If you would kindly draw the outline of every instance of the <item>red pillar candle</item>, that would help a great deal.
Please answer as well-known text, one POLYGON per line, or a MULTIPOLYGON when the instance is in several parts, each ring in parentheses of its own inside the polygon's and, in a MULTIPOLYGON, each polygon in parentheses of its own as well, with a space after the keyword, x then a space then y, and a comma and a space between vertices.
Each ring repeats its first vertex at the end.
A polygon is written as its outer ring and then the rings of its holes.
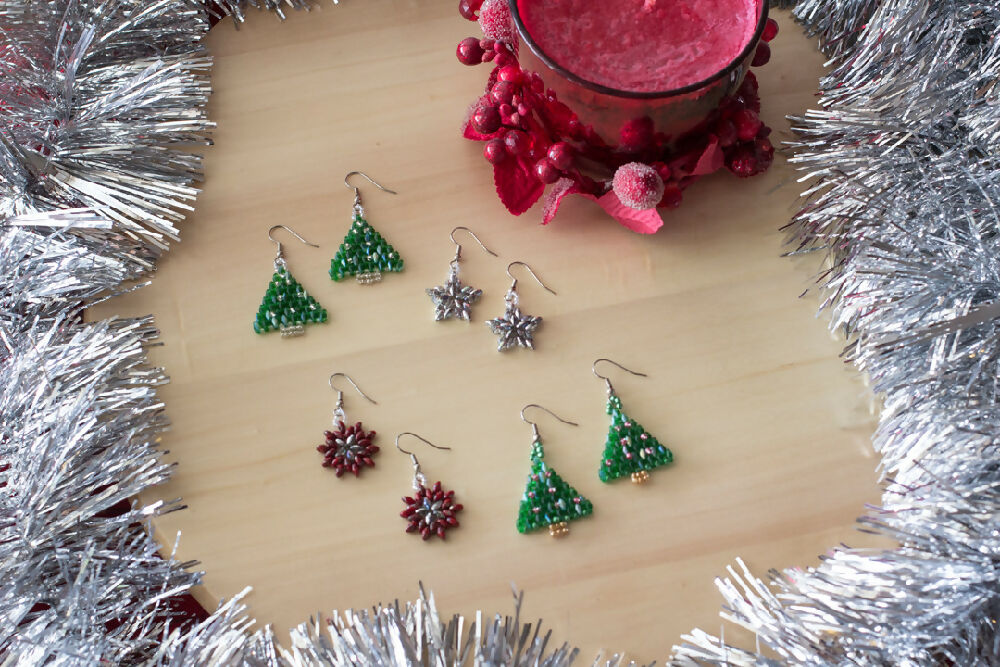
POLYGON ((766 0, 509 0, 511 12, 521 40, 520 59, 524 68, 542 73, 546 83, 612 146, 620 143, 622 128, 631 120, 649 115, 657 131, 675 136, 696 126, 716 108, 721 99, 737 90, 752 60, 766 20, 766 0))

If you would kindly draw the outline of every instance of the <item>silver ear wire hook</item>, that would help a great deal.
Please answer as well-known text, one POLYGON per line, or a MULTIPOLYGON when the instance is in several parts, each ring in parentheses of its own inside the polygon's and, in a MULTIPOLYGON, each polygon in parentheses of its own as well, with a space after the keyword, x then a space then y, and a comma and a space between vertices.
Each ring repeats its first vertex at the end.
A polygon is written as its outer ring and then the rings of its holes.
POLYGON ((557 295, 557 293, 546 285, 535 273, 531 267, 526 263, 522 261, 514 261, 509 264, 507 268, 507 275, 512 279, 511 290, 516 290, 518 281, 516 277, 511 274, 511 268, 515 265, 521 265, 525 267, 538 284, 553 295, 557 295))
POLYGON ((284 261, 283 254, 283 244, 278 240, 273 237, 273 231, 280 228, 286 230, 304 244, 313 247, 319 248, 320 246, 310 242, 293 230, 285 225, 279 224, 271 227, 268 231, 268 238, 277 245, 277 251, 275 261, 278 262, 279 260, 284 261))
POLYGON ((460 259, 462 246, 455 238, 455 232, 462 230, 466 231, 487 253, 495 257, 499 257, 499 255, 487 247, 472 230, 464 226, 457 226, 450 232, 450 238, 456 247, 456 252, 452 262, 457 263, 460 259))
POLYGON ((413 452, 403 449, 399 444, 400 438, 405 435, 409 435, 414 437, 435 449, 451 451, 451 448, 446 446, 438 446, 419 435, 412 432, 400 432, 395 439, 395 447, 402 453, 409 455, 414 468, 414 472, 415 480, 423 484, 427 483, 420 471, 419 461, 413 452))
POLYGON ((520 413, 521 419, 526 423, 532 426, 533 436, 537 439, 539 434, 536 422, 527 419, 524 412, 529 408, 538 408, 544 411, 562 423, 574 426, 579 426, 578 423, 563 419, 550 410, 538 404, 528 404, 523 407, 520 413))
POLYGON ((341 372, 335 372, 330 376, 329 381, 330 387, 337 392, 338 395, 334 410, 334 421, 338 420, 344 421, 345 417, 344 408, 343 391, 333 384, 334 377, 342 377, 348 380, 350 383, 361 396, 373 404, 378 404, 376 401, 363 392, 354 380, 348 374, 341 372))
POLYGON ((607 362, 633 375, 641 377, 648 377, 647 374, 631 370, 612 360, 607 358, 599 358, 593 362, 592 367, 593 374, 600 379, 603 379, 606 383, 609 395, 615 391, 608 377, 602 375, 597 372, 596 367, 599 362, 607 362))
POLYGON ((382 191, 395 195, 398 193, 382 185, 363 172, 359 171, 350 171, 345 177, 344 182, 346 187, 354 190, 354 209, 356 214, 362 215, 363 211, 361 200, 360 191, 358 187, 350 184, 349 180, 351 176, 358 175, 363 177, 382 191))

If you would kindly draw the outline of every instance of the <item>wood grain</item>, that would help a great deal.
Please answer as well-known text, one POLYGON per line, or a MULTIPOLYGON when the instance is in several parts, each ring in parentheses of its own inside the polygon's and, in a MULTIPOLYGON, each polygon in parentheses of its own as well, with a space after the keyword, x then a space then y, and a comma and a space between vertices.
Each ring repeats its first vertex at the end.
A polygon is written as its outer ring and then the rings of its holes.
MULTIPOLYGON (((191 508, 159 519, 154 527, 168 549, 182 532, 178 557, 199 559, 207 573, 199 597, 210 606, 250 585, 253 616, 283 632, 315 613, 413 597, 422 579, 445 612, 511 611, 510 583, 527 590, 524 616, 542 617, 557 638, 582 646, 586 658, 598 649, 629 650, 637 660, 663 659, 682 634, 696 626, 716 632, 720 602, 712 581, 739 555, 757 569, 810 564, 837 542, 869 543, 851 528, 864 503, 878 500, 869 393, 838 357, 842 343, 828 335, 814 296, 799 297, 817 271, 816 259, 783 260, 780 228, 794 209, 799 184, 781 157, 767 176, 742 182, 725 173, 697 183, 655 237, 638 236, 618 226, 589 201, 567 201, 553 225, 540 227, 538 210, 511 219, 496 199, 480 146, 458 137, 463 112, 481 89, 486 71, 457 64, 453 45, 476 28, 459 18, 452 3, 369 0, 292 15, 285 23, 255 12, 238 32, 224 21, 207 38, 215 60, 211 117, 218 122, 216 145, 207 152, 205 189, 183 231, 185 241, 163 260, 153 286, 96 308, 94 316, 156 314, 164 345, 150 353, 173 377, 162 393, 174 426, 162 442, 179 464, 174 479, 152 496, 184 498, 191 508), (519 535, 513 526, 527 470, 530 433, 517 411, 533 401, 581 424, 576 429, 539 417, 550 464, 595 503, 594 517, 574 523, 567 539, 519 535), (607 427, 602 384, 590 374, 591 361, 602 355, 648 373, 649 377, 613 376, 627 410, 675 452, 676 463, 643 486, 599 483, 596 472, 607 427), (332 283, 325 272, 349 224, 351 197, 341 178, 353 169, 365 170, 401 194, 395 197, 363 188, 369 221, 404 255, 407 269, 373 286, 332 283), (272 271, 268 226, 286 223, 323 248, 287 244, 290 269, 330 312, 331 320, 297 339, 253 335, 250 325, 272 271), (425 543, 403 532, 400 497, 410 489, 410 462, 391 447, 395 432, 412 430, 454 451, 417 450, 428 476, 454 487, 467 510, 446 543, 425 543), (379 405, 346 394, 347 412, 381 434, 378 466, 358 479, 336 479, 319 465, 318 445, 336 398, 326 380, 334 370, 351 373, 379 405), (501 313, 507 261, 526 260, 559 294, 557 298, 522 280, 522 308, 545 319, 535 350, 499 355, 483 320, 501 313), (425 289, 443 281, 453 249, 447 235, 456 224, 471 226, 503 259, 496 259, 467 244, 462 278, 486 292, 470 323, 435 323, 425 289)), ((760 71, 765 120, 776 129, 776 142, 788 137, 786 116, 810 105, 823 58, 795 25, 781 13, 772 63, 760 71)))

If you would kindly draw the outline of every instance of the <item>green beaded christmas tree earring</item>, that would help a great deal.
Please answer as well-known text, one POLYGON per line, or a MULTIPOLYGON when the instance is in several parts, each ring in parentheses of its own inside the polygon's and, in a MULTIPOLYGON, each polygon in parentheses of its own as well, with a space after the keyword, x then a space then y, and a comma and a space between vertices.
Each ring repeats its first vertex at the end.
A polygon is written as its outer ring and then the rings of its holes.
POLYGON ((639 484, 646 482, 652 469, 672 463, 674 454, 654 437, 646 432, 643 427, 628 416, 622 409, 621 402, 608 378, 597 373, 596 364, 603 361, 610 363, 636 376, 647 377, 645 374, 633 371, 609 359, 602 358, 596 360, 592 366, 593 374, 606 382, 608 396, 607 413, 612 417, 599 471, 599 479, 607 483, 629 474, 632 483, 639 484))
POLYGON ((354 190, 353 218, 351 227, 331 262, 330 276, 336 282, 353 275, 360 284, 371 284, 382 280, 382 271, 398 272, 403 270, 403 260, 396 251, 365 219, 359 189, 348 182, 352 175, 362 176, 383 191, 395 195, 395 191, 386 188, 361 171, 351 171, 345 178, 345 185, 354 190))
POLYGON ((544 462, 544 452, 537 425, 525 417, 525 410, 535 407, 543 410, 563 423, 578 427, 575 422, 565 420, 542 406, 535 404, 528 404, 521 410, 521 419, 532 426, 533 439, 531 449, 531 471, 521 500, 517 522, 517 530, 523 534, 548 526, 551 537, 561 537, 569 533, 568 522, 591 515, 593 511, 592 503, 566 482, 544 462))
POLYGON ((253 330, 260 335, 277 329, 283 338, 298 336, 305 334, 305 324, 326 322, 328 317, 327 311, 312 297, 304 289, 292 275, 284 258, 282 243, 271 235, 278 228, 286 230, 307 246, 320 247, 311 243, 285 225, 273 225, 268 232, 268 238, 277 245, 277 252, 274 261, 274 272, 253 324, 253 330))

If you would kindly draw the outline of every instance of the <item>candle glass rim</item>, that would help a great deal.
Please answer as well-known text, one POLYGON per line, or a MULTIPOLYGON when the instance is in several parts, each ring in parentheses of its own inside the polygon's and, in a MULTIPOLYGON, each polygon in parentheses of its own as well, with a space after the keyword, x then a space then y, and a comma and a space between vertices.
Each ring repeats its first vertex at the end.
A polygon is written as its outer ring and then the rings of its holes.
POLYGON ((753 34, 739 54, 721 70, 704 79, 677 88, 660 91, 631 91, 614 88, 588 80, 572 72, 549 56, 534 40, 524 24, 519 13, 518 0, 507 0, 514 23, 521 38, 541 61, 550 68, 565 78, 592 91, 611 96, 636 99, 661 99, 679 96, 700 90, 730 74, 738 68, 756 47, 763 33, 769 13, 769 0, 760 0, 760 11, 756 27, 753 34))

